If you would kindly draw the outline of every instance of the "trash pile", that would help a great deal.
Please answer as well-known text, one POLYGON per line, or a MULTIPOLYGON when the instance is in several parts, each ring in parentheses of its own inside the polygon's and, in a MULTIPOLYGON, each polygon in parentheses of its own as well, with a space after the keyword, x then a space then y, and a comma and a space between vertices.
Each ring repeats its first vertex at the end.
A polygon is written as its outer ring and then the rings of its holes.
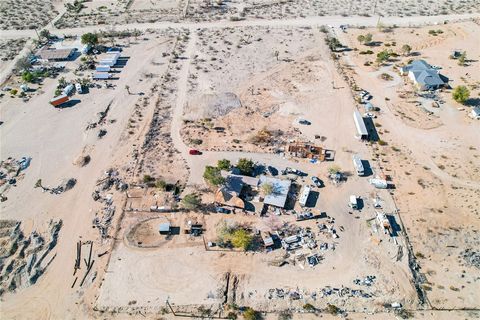
POLYGON ((47 192, 51 194, 55 194, 57 195, 67 191, 71 189, 76 185, 77 181, 75 178, 71 178, 64 181, 59 185, 56 187, 52 188, 48 186, 46 187, 42 185, 42 179, 39 179, 36 183, 34 187, 37 188, 42 188, 43 192, 47 192))
POLYGON ((54 259, 56 254, 49 257, 50 252, 53 250, 57 243, 59 232, 62 226, 62 220, 50 220, 48 227, 49 239, 44 238, 40 233, 34 231, 26 238, 20 228, 20 222, 9 220, 4 220, 0 222, 0 238, 5 245, 1 247, 0 272, 0 296, 7 292, 12 292, 19 288, 26 287, 35 284, 38 279, 54 259))
POLYGON ((357 285, 371 286, 374 282, 376 279, 376 277, 374 276, 366 276, 363 280, 359 279, 357 279, 353 280, 353 283, 357 285))
POLYGON ((268 300, 277 299, 294 300, 307 299, 309 298, 315 301, 319 298, 326 299, 330 298, 332 300, 335 298, 363 298, 367 299, 376 296, 372 293, 368 293, 361 289, 354 289, 347 287, 336 288, 329 286, 325 286, 327 287, 322 288, 317 291, 316 290, 309 292, 304 291, 300 289, 279 288, 269 289, 265 295, 265 298, 270 299, 268 300))
MULTIPOLYGON (((283 258, 271 262, 272 265, 281 266, 290 263, 294 265, 298 262, 304 262, 311 267, 313 267, 320 263, 324 259, 323 254, 328 250, 334 251, 337 247, 335 242, 328 243, 321 240, 321 238, 330 238, 335 239, 339 237, 334 226, 335 220, 329 217, 325 223, 317 223, 318 230, 316 233, 309 227, 304 228, 297 225, 292 225, 286 224, 276 232, 276 237, 281 240, 281 246, 285 251, 285 255, 283 258)), ((302 264, 299 266, 303 268, 302 264)))
POLYGON ((115 207, 113 201, 113 195, 107 192, 114 188, 119 191, 124 191, 128 189, 128 184, 121 179, 117 170, 109 169, 100 180, 97 181, 97 187, 92 194, 92 198, 96 201, 102 203, 103 205, 102 209, 96 213, 96 217, 93 219, 92 223, 94 227, 98 228, 100 234, 103 240, 108 237, 108 230, 115 212, 115 207))
POLYGON ((0 162, 0 201, 3 202, 7 200, 6 193, 11 186, 15 186, 18 180, 23 176, 22 171, 26 170, 29 166, 31 161, 31 157, 23 157, 19 160, 10 157, 5 160, 0 162))
POLYGON ((480 269, 480 252, 474 250, 469 248, 461 252, 461 256, 465 261, 468 265, 475 267, 478 269, 480 269))

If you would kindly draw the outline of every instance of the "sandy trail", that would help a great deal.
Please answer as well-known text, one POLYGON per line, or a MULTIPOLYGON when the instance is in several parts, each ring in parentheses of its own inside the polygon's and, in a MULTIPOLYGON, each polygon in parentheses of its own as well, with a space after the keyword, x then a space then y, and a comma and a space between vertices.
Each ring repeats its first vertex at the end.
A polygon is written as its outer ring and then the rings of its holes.
MULTIPOLYGON (((379 21, 379 16, 366 17, 354 16, 355 17, 332 16, 318 16, 312 17, 290 19, 274 20, 267 19, 232 21, 198 22, 182 22, 178 23, 172 22, 140 23, 127 24, 115 26, 115 30, 119 31, 126 30, 137 29, 143 31, 150 29, 173 29, 186 28, 192 29, 201 28, 220 28, 235 27, 258 26, 275 26, 279 27, 294 26, 305 26, 326 25, 339 26, 343 24, 371 27, 377 25, 379 21)), ((478 13, 460 14, 433 16, 386 17, 384 19, 390 25, 406 26, 413 25, 444 23, 445 20, 450 22, 470 19, 480 17, 478 13)), ((97 32, 104 29, 97 26, 87 26, 89 27, 59 29, 47 28, 51 31, 57 31, 65 35, 75 35, 87 32, 97 32)), ((35 37, 35 31, 33 30, 0 30, 2 38, 35 37)))

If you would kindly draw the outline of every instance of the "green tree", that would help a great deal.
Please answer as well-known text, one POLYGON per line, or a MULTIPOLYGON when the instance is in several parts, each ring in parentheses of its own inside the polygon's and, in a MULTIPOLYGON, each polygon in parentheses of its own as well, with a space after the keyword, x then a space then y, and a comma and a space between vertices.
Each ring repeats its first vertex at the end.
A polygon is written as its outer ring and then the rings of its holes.
POLYGON ((261 318, 261 314, 257 311, 249 307, 247 307, 243 314, 244 319, 247 320, 260 320, 261 318))
POLYGON ((86 33, 81 36, 81 43, 83 44, 87 44, 93 46, 97 44, 98 44, 98 35, 95 33, 86 33))
POLYGON ((234 247, 239 248, 241 248, 246 251, 251 245, 253 241, 253 237, 252 236, 249 232, 242 228, 241 228, 234 231, 231 236, 231 241, 234 247))
POLYGON ((340 311, 340 309, 336 306, 331 304, 327 304, 327 306, 326 311, 331 314, 334 315, 338 314, 340 311))
POLYGON ((47 29, 42 29, 44 30, 41 30, 39 34, 40 38, 47 40, 49 40, 51 38, 51 34, 50 33, 47 29))
POLYGON ((240 170, 241 174, 250 176, 251 175, 253 174, 254 168, 254 164, 252 160, 250 159, 242 158, 238 160, 236 167, 240 170))
POLYGON ((197 194, 189 194, 185 195, 181 201, 181 202, 185 209, 194 210, 199 208, 201 204, 201 200, 197 194))
POLYGON ((261 185, 261 189, 262 193, 266 196, 272 194, 274 190, 273 184, 269 183, 265 183, 261 185))
POLYGON ((336 52, 337 50, 337 48, 342 47, 342 45, 338 39, 334 37, 327 37, 325 41, 326 41, 326 43, 330 49, 331 51, 336 52))
POLYGON ((468 88, 465 86, 461 85, 456 87, 455 88, 452 93, 452 96, 454 100, 462 104, 463 104, 468 100, 470 96, 470 92, 468 88))
POLYGON ((463 51, 458 59, 458 65, 463 66, 465 66, 466 62, 467 54, 466 56, 466 51, 463 51))
POLYGON ((165 190, 167 185, 167 183, 163 180, 157 180, 155 184, 156 187, 161 190, 165 190))
POLYGON ((364 41, 365 45, 367 45, 371 44, 371 43, 373 39, 373 37, 371 33, 367 33, 364 37, 364 41))
POLYGON ((364 43, 365 41, 365 36, 363 35, 359 35, 357 38, 358 42, 360 43, 364 43))
POLYGON ((210 166, 206 166, 204 172, 203 177, 206 181, 212 185, 217 186, 222 185, 225 181, 225 180, 221 175, 221 170, 217 167, 210 166))
POLYGON ((335 174, 341 172, 341 168, 337 165, 333 165, 328 168, 329 175, 330 174, 335 174))
POLYGON ((387 50, 383 50, 377 54, 377 59, 376 59, 379 64, 381 64, 385 62, 386 61, 388 61, 391 55, 391 53, 387 50))
POLYGON ((229 160, 225 159, 220 159, 222 160, 218 160, 217 165, 217 167, 221 170, 230 170, 231 166, 231 162, 229 160))
POLYGON ((401 49, 402 53, 407 56, 410 55, 412 49, 410 45, 406 44, 404 44, 401 49))
POLYGON ((35 75, 32 73, 28 71, 26 71, 22 73, 22 80, 26 82, 31 83, 35 80, 35 75))

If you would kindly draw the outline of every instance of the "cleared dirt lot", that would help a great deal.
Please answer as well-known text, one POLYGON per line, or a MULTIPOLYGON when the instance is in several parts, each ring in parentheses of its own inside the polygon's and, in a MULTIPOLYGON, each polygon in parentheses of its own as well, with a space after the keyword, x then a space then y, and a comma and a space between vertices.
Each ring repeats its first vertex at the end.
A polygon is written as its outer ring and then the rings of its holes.
MULTIPOLYGON (((161 302, 167 299, 180 310, 194 311, 201 304, 216 310, 225 298, 225 277, 227 273, 237 281, 233 303, 240 305, 249 305, 261 310, 276 310, 290 306, 299 309, 307 302, 325 308, 327 301, 349 310, 374 309, 382 303, 398 301, 413 308, 416 304, 416 294, 410 279, 406 254, 399 254, 399 250, 406 252, 405 244, 400 236, 396 238, 402 250, 393 243, 393 239, 373 229, 366 221, 376 217, 372 204, 372 187, 368 185, 367 178, 351 176, 346 184, 336 187, 332 183, 319 190, 320 196, 313 210, 317 213, 324 212, 335 219, 335 226, 343 229, 339 239, 323 239, 336 247, 334 251, 327 251, 323 262, 314 268, 303 265, 272 266, 268 263, 278 258, 279 252, 262 253, 206 252, 202 240, 191 241, 182 233, 163 243, 160 235, 155 236, 155 226, 166 219, 172 221, 173 225, 184 226, 186 218, 175 217, 182 213, 162 214, 162 218, 150 220, 140 227, 134 227, 137 221, 146 219, 150 214, 128 212, 123 222, 118 244, 114 252, 96 304, 99 309, 111 311, 146 310, 160 310, 165 307, 161 302), (352 281, 356 278, 374 274, 377 278, 375 286, 367 290, 373 298, 349 298, 334 295, 319 299, 321 289, 327 286, 356 288, 352 281), (348 214, 347 202, 350 194, 357 194, 364 199, 366 206, 357 216, 348 214), (144 236, 142 242, 153 244, 159 248, 132 248, 131 241, 125 242, 125 234, 130 234, 132 228, 144 236), (300 292, 301 300, 269 298, 270 290, 276 288, 300 292), (130 267, 134 262, 138 266, 134 270, 130 267)), ((306 81, 321 79, 309 86, 298 81, 294 83, 309 95, 321 81, 327 84, 323 98, 318 101, 306 98, 290 104, 288 113, 278 114, 279 121, 292 121, 289 113, 301 114, 311 120, 312 125, 301 129, 304 136, 313 138, 320 128, 331 148, 337 151, 336 163, 347 171, 353 170, 351 163, 352 153, 359 153, 368 158, 369 148, 354 138, 354 126, 352 116, 354 104, 346 84, 336 73, 335 67, 323 42, 323 35, 319 30, 277 29, 272 32, 278 37, 306 32, 314 32, 317 37, 307 38, 297 46, 289 47, 293 57, 297 58, 296 51, 307 50, 311 62, 320 64, 306 81), (330 112, 335 94, 335 109, 330 112), (334 80, 336 89, 331 87, 334 80)), ((295 61, 277 61, 274 55, 267 54, 264 63, 258 58, 254 69, 264 72, 254 74, 250 58, 256 51, 247 45, 244 51, 240 48, 230 57, 236 64, 236 77, 222 85, 214 74, 196 72, 196 59, 190 62, 190 79, 199 78, 187 84, 192 90, 188 96, 195 96, 197 83, 208 92, 227 87, 241 87, 253 83, 252 76, 260 81, 284 68, 286 73, 296 67, 295 61)), ((248 224, 258 229, 265 228, 266 219, 258 216, 245 216, 241 214, 226 216, 213 214, 202 217, 206 228, 205 241, 215 241, 215 227, 221 219, 229 219, 248 224)), ((307 161, 301 161, 297 166, 325 180, 329 164, 323 163, 305 165, 307 161)), ((395 208, 390 199, 389 192, 377 193, 383 199, 386 212, 394 212, 395 208)), ((198 167, 190 168, 195 176, 202 172, 205 164, 214 164, 200 161, 198 167)), ((236 117, 231 119, 232 126, 240 126, 248 118, 236 117)), ((229 73, 229 68, 234 68, 233 64, 220 64, 223 72, 229 73)), ((282 81, 272 82, 271 86, 280 93, 282 81)), ((259 117, 262 113, 257 109, 250 111, 250 117, 259 117)), ((281 220, 295 224, 292 216, 282 216, 281 220)), ((228 30, 235 38, 251 30, 240 30, 238 34, 228 30)), ((315 220, 303 224, 317 230, 315 220)), ((201 42, 201 35, 190 35, 191 41, 196 38, 201 42)), ((309 183, 308 177, 297 181, 301 184, 309 183)), ((204 199, 208 203, 212 198, 207 195, 204 199)), ((267 153, 265 163, 269 164, 269 157, 267 153)), ((235 157, 236 153, 232 153, 226 158, 235 157)), ((225 35, 222 41, 231 41, 225 35)), ((198 161, 210 159, 201 156, 198 161)), ((189 116, 188 104, 185 117, 189 116)), ((197 189, 204 188, 203 182, 197 189)))

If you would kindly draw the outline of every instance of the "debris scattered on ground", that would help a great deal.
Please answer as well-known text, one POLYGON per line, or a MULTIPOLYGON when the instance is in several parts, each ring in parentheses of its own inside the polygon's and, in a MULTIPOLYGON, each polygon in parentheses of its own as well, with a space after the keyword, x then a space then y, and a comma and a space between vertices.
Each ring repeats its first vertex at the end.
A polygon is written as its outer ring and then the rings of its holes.
POLYGON ((7 292, 12 292, 19 288, 26 287, 35 284, 38 279, 57 255, 49 256, 49 253, 53 250, 57 243, 59 232, 62 226, 62 220, 50 220, 48 227, 48 231, 49 238, 44 238, 43 233, 34 231, 26 238, 20 228, 21 223, 13 220, 2 220, 0 223, 1 256, 0 263, 0 296, 7 292))
POLYGON ((480 269, 480 253, 479 251, 475 251, 472 249, 469 248, 461 252, 461 256, 465 261, 468 265, 475 267, 478 269, 480 269))
POLYGON ((26 170, 30 165, 32 158, 28 157, 22 157, 19 161, 14 158, 10 157, 5 160, 0 162, 0 199, 2 203, 8 199, 5 195, 11 187, 16 185, 19 180, 23 178, 22 171, 26 170))
POLYGON ((42 185, 42 180, 40 179, 36 182, 35 187, 35 188, 39 187, 42 188, 43 192, 48 192, 51 194, 57 194, 57 195, 67 191, 71 189, 76 185, 77 181, 75 178, 71 178, 66 180, 59 185, 55 187, 52 188, 48 186, 46 187, 42 185))
POLYGON ((123 181, 119 175, 118 170, 110 169, 105 172, 104 177, 103 177, 97 181, 97 187, 92 194, 92 198, 96 201, 101 203, 104 205, 100 211, 96 213, 96 217, 92 220, 92 225, 98 229, 103 240, 108 237, 108 230, 111 224, 112 219, 115 212, 115 207, 113 201, 113 195, 109 192, 114 186, 116 190, 123 191, 128 190, 128 184, 123 181))

